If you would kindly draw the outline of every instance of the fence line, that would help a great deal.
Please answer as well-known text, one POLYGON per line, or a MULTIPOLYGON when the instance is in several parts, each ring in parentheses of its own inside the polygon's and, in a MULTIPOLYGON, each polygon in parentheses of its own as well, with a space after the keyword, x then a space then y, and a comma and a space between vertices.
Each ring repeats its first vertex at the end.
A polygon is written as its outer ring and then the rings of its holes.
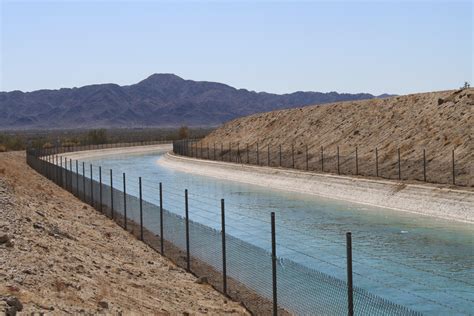
POLYGON ((180 155, 203 159, 265 166, 290 168, 317 172, 359 176, 380 177, 385 179, 408 180, 414 180, 432 183, 447 184, 462 186, 474 186, 472 171, 469 161, 461 163, 456 161, 455 151, 451 150, 445 157, 427 158, 426 149, 403 151, 398 147, 395 153, 389 152, 384 152, 378 148, 369 149, 364 151, 359 147, 350 148, 343 153, 339 146, 335 146, 335 152, 330 152, 324 147, 316 148, 301 144, 297 147, 293 144, 287 145, 268 145, 262 149, 258 142, 253 146, 229 143, 226 149, 223 144, 205 144, 200 140, 179 140, 173 142, 173 152, 180 155), (210 148, 214 154, 209 155, 210 148))
MULTIPOLYGON (((138 197, 127 193, 126 176, 123 172, 123 192, 114 186, 113 170, 110 170, 110 184, 105 184, 102 180, 102 169, 99 165, 98 181, 94 179, 93 166, 90 164, 90 175, 87 179, 84 161, 81 175, 77 159, 75 172, 71 161, 63 165, 63 159, 57 154, 65 151, 28 149, 27 154, 27 163, 34 169, 73 194, 99 211, 115 220, 125 229, 187 270, 196 274, 208 276, 212 285, 226 295, 242 302, 255 314, 284 315, 290 313, 305 315, 319 314, 330 315, 336 314, 361 315, 418 315, 414 311, 386 300, 353 285, 352 276, 352 243, 349 232, 346 237, 347 280, 343 281, 286 259, 277 257, 277 248, 275 222, 275 214, 271 212, 270 219, 271 233, 268 237, 271 244, 271 253, 225 233, 225 200, 221 199, 221 228, 217 230, 189 219, 189 191, 184 189, 183 216, 173 213, 162 204, 172 197, 164 195, 163 184, 159 182, 159 206, 144 200, 143 193, 142 178, 138 178, 138 197)), ((201 146, 198 150, 210 158, 210 152, 201 146)))

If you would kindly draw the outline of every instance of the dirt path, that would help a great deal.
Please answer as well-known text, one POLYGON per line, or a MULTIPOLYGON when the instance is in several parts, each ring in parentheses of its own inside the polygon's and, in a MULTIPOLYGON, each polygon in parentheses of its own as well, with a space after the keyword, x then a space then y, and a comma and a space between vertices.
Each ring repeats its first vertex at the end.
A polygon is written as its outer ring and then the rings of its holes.
POLYGON ((229 300, 208 285, 196 283, 196 277, 187 273, 120 228, 113 222, 36 173, 26 165, 24 152, 0 153, 0 312, 14 310, 13 306, 22 307, 22 313, 38 312, 52 314, 94 314, 98 313, 113 314, 144 314, 167 315, 208 314, 215 315, 229 314, 242 315, 248 314, 242 306, 229 300))

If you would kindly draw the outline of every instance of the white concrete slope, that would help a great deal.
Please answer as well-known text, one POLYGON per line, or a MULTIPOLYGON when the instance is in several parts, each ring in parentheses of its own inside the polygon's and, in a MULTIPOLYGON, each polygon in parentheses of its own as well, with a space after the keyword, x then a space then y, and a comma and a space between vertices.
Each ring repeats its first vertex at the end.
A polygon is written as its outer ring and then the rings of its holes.
POLYGON ((386 180, 370 179, 324 174, 294 170, 247 165, 190 158, 167 153, 160 158, 157 163, 161 165, 178 171, 224 179, 262 186, 275 189, 291 191, 386 208, 425 215, 462 222, 474 223, 474 192, 469 189, 464 190, 439 187, 432 185, 409 184, 386 180))

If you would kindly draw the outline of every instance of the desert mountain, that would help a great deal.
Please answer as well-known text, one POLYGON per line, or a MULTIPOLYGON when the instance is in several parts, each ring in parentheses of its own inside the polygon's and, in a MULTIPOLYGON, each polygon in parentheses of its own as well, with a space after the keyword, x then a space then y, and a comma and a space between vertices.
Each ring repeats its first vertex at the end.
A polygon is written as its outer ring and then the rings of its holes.
POLYGON ((40 90, 26 93, 20 91, 0 92, 0 129, 20 129, 124 127, 170 127, 182 125, 197 126, 214 126, 238 117, 266 111, 339 101, 370 99, 376 97, 368 93, 352 94, 332 92, 327 93, 313 92, 298 92, 282 95, 237 89, 221 83, 186 80, 172 74, 154 74, 139 83, 127 86, 120 86, 116 84, 103 84, 91 85, 78 88, 64 88, 57 90, 40 90))

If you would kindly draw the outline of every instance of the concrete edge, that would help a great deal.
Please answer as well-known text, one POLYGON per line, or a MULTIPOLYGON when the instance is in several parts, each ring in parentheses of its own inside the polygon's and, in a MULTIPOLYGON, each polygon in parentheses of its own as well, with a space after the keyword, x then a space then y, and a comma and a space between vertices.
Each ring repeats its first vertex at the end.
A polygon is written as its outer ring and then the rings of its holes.
POLYGON ((305 171, 275 168, 262 166, 256 166, 225 162, 198 159, 180 156, 168 152, 156 163, 179 171, 262 186, 280 190, 296 192, 362 204, 418 214, 465 223, 474 223, 474 192, 429 185, 409 184, 380 179, 369 179, 329 174, 321 174, 305 171))

